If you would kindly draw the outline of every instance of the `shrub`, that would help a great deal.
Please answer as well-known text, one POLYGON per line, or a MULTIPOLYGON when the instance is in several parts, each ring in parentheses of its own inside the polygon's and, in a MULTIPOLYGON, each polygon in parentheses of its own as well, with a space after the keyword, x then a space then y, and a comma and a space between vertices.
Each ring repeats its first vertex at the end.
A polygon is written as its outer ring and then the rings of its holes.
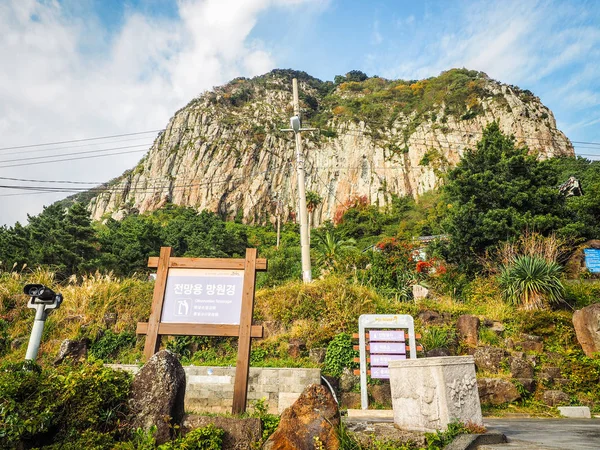
POLYGON ((91 345, 90 351, 90 355, 95 358, 107 361, 114 357, 121 349, 135 346, 136 338, 134 333, 125 331, 117 334, 108 329, 98 340, 91 345))
POLYGON ((542 258, 533 256, 520 256, 515 258, 511 264, 502 266, 499 280, 503 293, 504 298, 511 304, 521 306, 525 309, 542 309, 548 303, 557 303, 563 299, 564 289, 559 278, 562 269, 557 263, 548 261, 542 258))
POLYGON ((330 342, 327 348, 325 360, 325 372, 334 377, 338 377, 342 374, 344 367, 350 367, 353 362, 354 354, 353 346, 351 336, 346 333, 340 333, 330 342))
POLYGON ((425 350, 428 351, 439 348, 448 348, 453 343, 455 336, 454 330, 445 326, 430 326, 424 330, 421 342, 425 350))
POLYGON ((80 438, 83 432, 96 433, 96 439, 105 439, 98 434, 114 432, 118 424, 126 415, 131 376, 127 373, 103 367, 99 364, 85 364, 75 367, 66 365, 53 369, 42 369, 34 364, 4 364, 0 369, 0 448, 14 448, 24 444, 28 447, 73 441, 80 438))

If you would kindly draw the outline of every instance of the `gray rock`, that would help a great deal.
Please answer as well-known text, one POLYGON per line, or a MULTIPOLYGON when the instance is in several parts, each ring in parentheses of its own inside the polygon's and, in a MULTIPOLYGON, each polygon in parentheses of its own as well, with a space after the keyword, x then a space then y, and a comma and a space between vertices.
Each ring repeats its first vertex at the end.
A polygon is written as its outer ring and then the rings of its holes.
POLYGON ((212 424, 216 427, 224 430, 222 450, 251 450, 255 448, 253 444, 260 441, 262 434, 262 426, 260 418, 245 418, 214 416, 186 415, 183 421, 182 432, 184 435, 193 430, 198 428, 202 428, 212 424))
POLYGON ((313 348, 309 350, 309 358, 311 362, 318 364, 322 364, 325 360, 326 352, 327 348, 313 348))
POLYGON ((432 350, 426 352, 426 357, 436 357, 451 356, 451 353, 449 349, 441 347, 441 348, 432 349, 432 350))
POLYGON ((74 362, 78 362, 86 359, 88 350, 89 342, 90 341, 86 338, 79 340, 73 340, 67 339, 62 342, 57 356, 53 363, 56 365, 60 364, 67 359, 74 362))
POLYGON ((498 405, 512 402, 519 399, 520 395, 514 384, 507 380, 496 378, 479 378, 477 380, 479 395, 481 403, 485 403, 494 405, 498 405))
POLYGON ((528 361, 524 359, 518 358, 511 358, 510 366, 511 376, 514 378, 534 378, 534 370, 532 364, 528 361))
POLYGON ((565 405, 570 403, 570 399, 569 395, 559 390, 549 390, 544 392, 542 400, 546 405, 551 406, 565 405))
POLYGON ((478 370, 496 373, 499 371, 501 363, 507 355, 506 351, 504 349, 493 347, 478 347, 474 354, 475 364, 478 370))
POLYGON ((523 333, 521 335, 521 339, 525 341, 540 342, 544 341, 543 340, 541 336, 534 335, 523 333))
POLYGON ((600 303, 595 303, 575 312, 572 318, 578 342, 581 346, 584 352, 588 357, 592 357, 594 353, 600 352, 600 303))
POLYGON ((424 324, 435 324, 440 323, 442 322, 442 318, 438 312, 429 310, 424 310, 426 311, 421 311, 417 316, 418 319, 424 324))
POLYGON ((186 380, 184 369, 174 354, 167 350, 163 350, 153 355, 137 374, 133 380, 130 401, 130 406, 133 414, 132 429, 141 428, 147 431, 154 425, 158 428, 155 436, 157 444, 162 444, 170 439, 173 426, 181 424, 184 414, 184 403, 186 380))
POLYGON ((462 315, 458 318, 457 325, 458 334, 463 341, 468 345, 473 347, 477 346, 478 340, 478 334, 480 323, 480 321, 478 317, 471 315, 462 315))
POLYGON ((339 387, 340 391, 345 392, 349 392, 353 390, 355 386, 360 382, 360 378, 352 373, 354 372, 347 368, 344 368, 341 377, 340 375, 339 387))
POLYGON ((540 370, 540 371, 538 375, 538 378, 542 380, 549 381, 554 381, 555 378, 561 378, 561 375, 560 368, 556 367, 545 367, 540 370))

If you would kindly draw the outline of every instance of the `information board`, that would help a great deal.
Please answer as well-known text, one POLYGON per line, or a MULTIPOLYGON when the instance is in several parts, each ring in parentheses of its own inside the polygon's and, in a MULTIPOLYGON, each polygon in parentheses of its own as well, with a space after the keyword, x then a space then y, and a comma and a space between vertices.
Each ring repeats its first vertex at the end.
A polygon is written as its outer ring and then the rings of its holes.
POLYGON ((241 312, 244 270, 192 269, 170 268, 167 280, 161 322, 166 323, 190 323, 239 325, 241 312))
POLYGON ((600 273, 600 249, 586 248, 585 250, 584 248, 585 263, 588 270, 592 273, 600 273))
POLYGON ((371 378, 384 379, 389 379, 389 372, 388 363, 392 360, 407 359, 407 349, 411 359, 416 357, 416 351, 414 327, 414 319, 408 315, 399 315, 383 314, 381 315, 360 315, 359 320, 359 350, 361 397, 361 409, 368 409, 367 380, 367 373, 370 373, 371 378), (406 334, 408 334, 408 350, 406 342, 406 334), (368 362, 371 367, 368 371, 368 362), (367 346, 367 339, 370 341, 367 346))
POLYGON ((233 397, 232 414, 244 413, 246 406, 251 344, 251 337, 263 337, 263 328, 259 325, 252 325, 256 272, 267 270, 267 260, 257 258, 257 249, 246 249, 245 259, 213 258, 191 258, 173 257, 171 247, 161 247, 160 256, 149 258, 148 267, 156 267, 157 271, 150 315, 148 322, 138 322, 136 330, 137 334, 145 334, 144 356, 149 359, 159 348, 162 335, 215 336, 238 336, 238 352, 233 397))

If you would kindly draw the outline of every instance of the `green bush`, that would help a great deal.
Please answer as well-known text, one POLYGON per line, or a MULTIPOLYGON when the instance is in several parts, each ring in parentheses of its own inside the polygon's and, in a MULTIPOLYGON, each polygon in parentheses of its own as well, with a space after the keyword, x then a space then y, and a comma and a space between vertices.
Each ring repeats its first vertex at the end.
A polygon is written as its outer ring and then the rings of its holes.
POLYGON ((342 374, 344 368, 352 365, 355 352, 353 349, 352 339, 350 335, 346 333, 340 333, 328 344, 324 365, 324 371, 331 376, 338 377, 342 374))
POLYGON ((564 296, 566 302, 577 309, 585 307, 597 302, 600 300, 600 282, 596 280, 570 280, 563 282, 563 284, 565 289, 564 296))
POLYGON ((563 293, 564 289, 560 280, 561 267, 557 263, 533 256, 517 256, 511 264, 502 266, 499 280, 503 293, 504 298, 511 304, 521 306, 525 309, 541 309, 548 303, 557 303, 563 299, 563 293))
POLYGON ((28 447, 73 441, 82 437, 82 433, 86 431, 100 440, 108 439, 100 434, 114 432, 120 420, 125 419, 127 412, 127 399, 129 392, 131 377, 128 373, 107 368, 99 364, 84 364, 73 367, 66 365, 53 369, 42 369, 36 364, 4 364, 0 369, 0 448, 8 449, 24 445, 28 447))
POLYGON ((10 336, 8 332, 8 328, 9 324, 4 320, 0 318, 0 356, 4 355, 10 347, 10 336))
POLYGON ((454 330, 446 326, 430 326, 424 330, 421 341, 421 343, 426 351, 428 351, 439 348, 448 348, 454 342, 455 334, 454 330))
POLYGON ((90 355, 97 359, 108 361, 120 351, 126 348, 132 348, 136 342, 136 337, 134 333, 125 331, 120 333, 115 333, 110 330, 106 330, 100 338, 90 346, 90 355))

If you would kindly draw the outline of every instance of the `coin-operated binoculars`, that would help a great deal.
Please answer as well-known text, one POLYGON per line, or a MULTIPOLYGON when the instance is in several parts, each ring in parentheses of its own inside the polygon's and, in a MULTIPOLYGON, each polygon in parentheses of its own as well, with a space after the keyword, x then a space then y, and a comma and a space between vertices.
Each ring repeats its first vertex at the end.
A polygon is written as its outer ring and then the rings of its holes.
POLYGON ((35 361, 37 357, 45 321, 49 312, 57 308, 61 305, 63 298, 61 294, 57 294, 49 288, 40 284, 29 284, 24 287, 24 293, 31 297, 28 303, 28 307, 36 310, 35 318, 26 354, 25 359, 35 361))

